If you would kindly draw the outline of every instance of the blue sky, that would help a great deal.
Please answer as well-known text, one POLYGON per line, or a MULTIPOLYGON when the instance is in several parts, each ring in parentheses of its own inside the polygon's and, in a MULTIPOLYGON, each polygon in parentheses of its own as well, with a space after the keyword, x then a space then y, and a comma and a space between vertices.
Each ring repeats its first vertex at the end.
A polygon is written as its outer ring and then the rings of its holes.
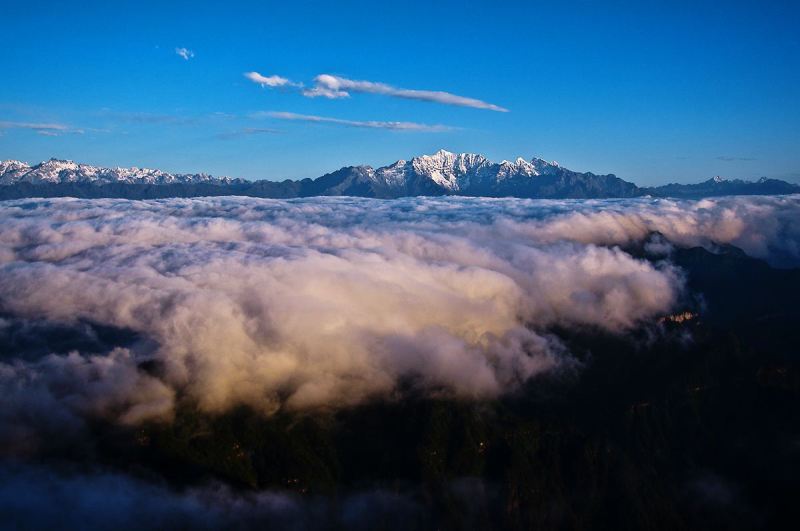
POLYGON ((0 157, 37 162, 52 156, 101 165, 158 167, 164 170, 274 179, 313 177, 349 164, 382 165, 439 149, 482 153, 495 160, 538 156, 577 170, 612 173, 641 184, 700 181, 715 175, 737 178, 777 177, 800 183, 800 5, 796 2, 324 2, 171 2, 168 6, 145 2, 26 2, 3 6, 3 41, 0 52, 5 78, 0 85, 0 157), (508 109, 503 112, 447 96, 402 92, 398 89, 440 91, 508 109), (312 97, 314 89, 332 89, 320 75, 332 75, 339 85, 339 98, 312 97), (255 71, 279 88, 257 83, 244 76, 255 71), (347 85, 349 79, 389 85, 347 85), (319 117, 301 120, 296 115, 319 117))

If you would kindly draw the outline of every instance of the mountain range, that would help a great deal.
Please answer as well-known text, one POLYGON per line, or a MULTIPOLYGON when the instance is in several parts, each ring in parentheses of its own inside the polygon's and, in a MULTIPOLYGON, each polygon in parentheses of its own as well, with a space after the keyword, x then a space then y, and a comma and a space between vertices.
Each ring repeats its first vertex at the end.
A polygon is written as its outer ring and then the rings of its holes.
POLYGON ((724 195, 755 195, 800 193, 800 186, 779 180, 763 178, 757 181, 728 180, 717 177, 698 184, 669 184, 657 187, 639 187, 612 174, 600 175, 589 172, 576 172, 539 158, 494 162, 479 154, 456 153, 440 150, 432 155, 423 155, 377 168, 369 166, 348 166, 314 179, 276 181, 262 180, 251 181, 226 177, 213 177, 207 174, 175 174, 147 168, 104 168, 65 160, 51 159, 32 166, 20 161, 10 160, 0 162, 0 199, 67 196, 86 197, 119 197, 135 199, 216 195, 240 195, 275 198, 323 196, 352 196, 384 198, 449 195, 495 197, 544 198, 622 198, 644 196, 694 198, 724 195))

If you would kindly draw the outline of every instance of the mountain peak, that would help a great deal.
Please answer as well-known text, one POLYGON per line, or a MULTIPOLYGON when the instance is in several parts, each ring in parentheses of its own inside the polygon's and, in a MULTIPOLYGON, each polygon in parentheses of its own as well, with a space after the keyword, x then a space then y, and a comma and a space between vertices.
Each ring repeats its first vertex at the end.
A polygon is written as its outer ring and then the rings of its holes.
POLYGON ((13 159, 7 159, 9 160, 0 161, 0 168, 4 169, 9 168, 27 168, 31 167, 25 162, 13 159))
POLYGON ((432 155, 424 155, 413 158, 410 163, 410 170, 417 174, 431 179, 438 185, 453 191, 460 189, 464 186, 463 178, 472 173, 478 172, 483 168, 491 164, 485 157, 479 154, 465 153, 457 154, 441 149, 432 155))

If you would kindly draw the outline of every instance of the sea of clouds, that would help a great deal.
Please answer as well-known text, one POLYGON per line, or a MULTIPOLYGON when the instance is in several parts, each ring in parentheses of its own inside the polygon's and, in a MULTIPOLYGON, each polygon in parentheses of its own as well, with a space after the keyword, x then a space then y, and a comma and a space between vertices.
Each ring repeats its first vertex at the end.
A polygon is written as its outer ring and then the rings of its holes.
POLYGON ((232 197, 144 201, 55 199, 0 202, 0 346, 5 345, 0 360, 0 441, 6 454, 34 452, 41 440, 81 431, 85 419, 98 418, 130 426, 148 420, 170 420, 179 401, 189 401, 208 413, 222 413, 242 404, 264 412, 343 407, 390 395, 409 382, 420 392, 486 399, 515 389, 531 377, 569 364, 570 355, 549 329, 579 327, 622 333, 672 311, 680 299, 685 277, 669 260, 671 246, 734 245, 779 267, 800 265, 800 195, 684 201, 657 199, 584 201, 448 198, 413 198, 390 201, 349 198, 320 198, 284 201, 232 197), (80 338, 61 350, 41 339, 48 335, 80 338), (638 259, 623 249, 639 242, 654 257, 638 259), (98 330, 117 331, 99 338, 98 330))

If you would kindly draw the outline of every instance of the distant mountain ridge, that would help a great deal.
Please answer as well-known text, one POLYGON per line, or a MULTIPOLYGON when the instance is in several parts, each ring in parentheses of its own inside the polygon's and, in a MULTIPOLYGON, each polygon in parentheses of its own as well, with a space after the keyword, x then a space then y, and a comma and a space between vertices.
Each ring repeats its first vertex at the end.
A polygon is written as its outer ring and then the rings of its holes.
POLYGON ((14 160, 0 162, 0 199, 40 196, 117 197, 136 199, 214 195, 242 195, 273 198, 324 196, 353 196, 382 198, 451 195, 488 197, 551 198, 622 198, 646 196, 694 198, 724 195, 754 195, 800 193, 800 186, 777 180, 764 178, 754 182, 715 178, 695 185, 671 184, 643 189, 612 174, 600 175, 589 172, 577 172, 539 158, 493 162, 481 155, 440 150, 432 155, 423 155, 377 168, 363 165, 345 167, 314 179, 275 181, 262 180, 252 181, 199 174, 175 174, 147 168, 105 168, 56 159, 52 159, 33 166, 14 160))
POLYGON ((730 180, 716 177, 696 184, 681 184, 675 183, 649 188, 640 188, 646 194, 662 197, 691 198, 709 197, 729 195, 775 195, 800 193, 800 186, 780 180, 763 177, 755 181, 746 181, 739 179, 730 180))
POLYGON ((63 160, 52 158, 33 166, 17 160, 0 161, 0 185, 11 185, 23 183, 37 184, 91 183, 99 185, 116 183, 139 184, 211 183, 216 184, 229 184, 237 181, 228 177, 215 178, 207 174, 173 174, 154 169, 133 167, 129 168, 107 168, 78 163, 68 160, 63 160))

